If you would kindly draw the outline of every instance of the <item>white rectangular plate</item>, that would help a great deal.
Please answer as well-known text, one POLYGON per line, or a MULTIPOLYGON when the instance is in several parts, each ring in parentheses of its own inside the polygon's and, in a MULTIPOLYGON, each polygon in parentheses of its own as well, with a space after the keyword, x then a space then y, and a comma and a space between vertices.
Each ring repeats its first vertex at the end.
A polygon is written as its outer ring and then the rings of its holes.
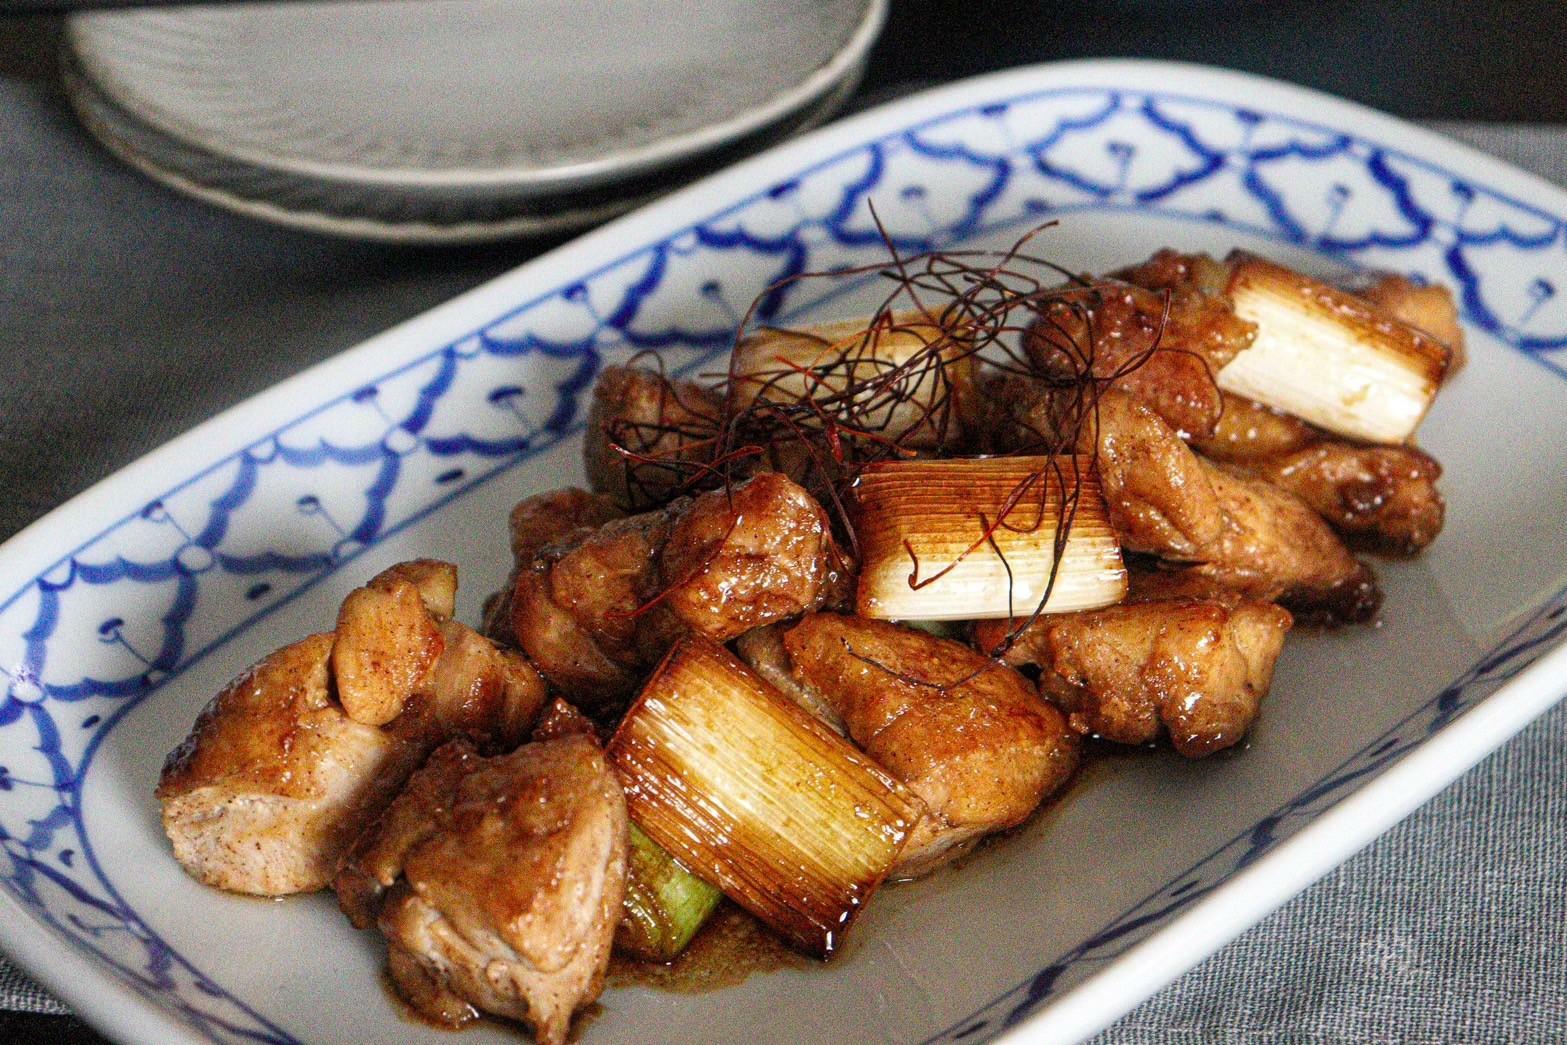
MULTIPOLYGON (((693 371, 723 350, 751 297, 782 276, 883 258, 866 204, 873 202, 901 249, 1004 244, 1042 219, 1061 221, 1038 245, 1067 266, 1096 271, 1166 245, 1223 252, 1238 245, 1323 271, 1378 267, 1451 284, 1461 293, 1473 360, 1441 398, 1421 437, 1447 468, 1448 530, 1423 559, 1378 567, 1388 595, 1381 627, 1292 635, 1260 724, 1244 750, 1196 764, 1157 754, 1094 769, 1065 802, 957 870, 880 894, 843 958, 829 967, 779 971, 718 994, 676 997, 633 988, 609 992, 586 1041, 977 1041, 1007 1031, 1064 1041, 1101 1027, 1361 846, 1559 698, 1567 683, 1567 565, 1560 552, 1567 529, 1567 303, 1561 249, 1567 195, 1457 144, 1345 102, 1238 74, 1151 63, 1095 62, 1029 68, 945 87, 867 113, 783 146, 621 220, 247 402, 127 468, 19 535, 0 551, 0 943, 106 1033, 132 1041, 453 1040, 404 1021, 381 995, 377 941, 350 929, 327 896, 268 903, 217 894, 188 880, 168 855, 151 794, 161 762, 211 694, 247 664, 291 638, 326 627, 343 592, 381 566, 417 554, 460 563, 467 619, 506 572, 505 511, 518 497, 579 478, 580 399, 600 364, 654 348, 675 371, 693 371)), ((773 296, 764 312, 775 320, 854 314, 875 292, 864 281, 829 295, 810 281, 773 296)), ((462 1041, 508 1040, 510 1031, 487 1025, 462 1041)))

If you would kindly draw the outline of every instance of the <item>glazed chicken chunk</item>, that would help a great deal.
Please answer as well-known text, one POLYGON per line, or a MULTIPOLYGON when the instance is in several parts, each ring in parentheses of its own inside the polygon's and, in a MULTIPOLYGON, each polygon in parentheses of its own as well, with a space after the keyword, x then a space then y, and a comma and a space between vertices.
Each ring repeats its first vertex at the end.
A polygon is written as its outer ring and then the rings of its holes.
POLYGON ((1356 560, 1322 519, 1294 494, 1196 455, 1150 407, 1112 388, 1100 395, 1095 423, 1082 429, 1080 452, 1096 453, 1112 520, 1126 548, 1196 565, 1197 569, 1244 594, 1263 601, 1281 600, 1302 614, 1333 621, 1363 621, 1375 613, 1381 597, 1369 568, 1356 560))
POLYGON ((586 470, 592 488, 630 511, 661 505, 677 494, 690 473, 679 464, 709 458, 718 430, 722 404, 720 396, 693 381, 668 378, 658 370, 612 365, 603 369, 594 385, 584 448, 586 470))
POLYGON ((1371 570, 1354 558, 1333 531, 1306 502, 1287 490, 1247 473, 1247 467, 1209 460, 1193 451, 1150 405, 1115 386, 1102 390, 1092 403, 1051 392, 1035 382, 1010 377, 997 380, 1009 402, 990 413, 992 447, 1003 452, 1043 440, 1076 438, 1076 451, 1095 458, 1113 526, 1125 550, 1190 564, 1249 597, 1265 601, 1283 600, 1297 613, 1333 623, 1369 620, 1381 602, 1371 570))
POLYGON ((792 618, 837 597, 844 567, 823 510, 803 489, 778 473, 764 473, 730 488, 676 501, 664 509, 614 521, 547 548, 517 576, 510 604, 510 628, 531 660, 561 692, 594 708, 608 706, 630 694, 645 674, 679 637, 692 631, 722 642, 769 623, 792 618))
POLYGON ((397 989, 422 1015, 446 1025, 459 1026, 482 1011, 528 1023, 545 1045, 565 1043, 573 1014, 599 997, 624 896, 628 825, 623 791, 594 739, 580 733, 528 744, 508 754, 486 759, 466 740, 454 740, 436 751, 353 850, 335 884, 343 910, 358 928, 378 927, 387 940, 389 973, 397 989))
POLYGON ((509 541, 513 559, 513 567, 503 587, 485 600, 482 627, 484 634, 504 645, 517 646, 517 640, 511 625, 511 600, 519 572, 530 567, 538 553, 547 546, 593 530, 625 515, 610 497, 574 487, 568 487, 526 498, 514 506, 509 515, 509 541))
POLYGON ((1271 410, 1242 397, 1225 394, 1225 412, 1212 438, 1192 443, 1200 452, 1225 463, 1232 471, 1266 481, 1300 498, 1351 543, 1384 553, 1412 555, 1430 544, 1441 531, 1446 505, 1435 484, 1442 471, 1437 461, 1411 445, 1363 445, 1332 437, 1299 420, 1271 410))
MULTIPOLYGON (((1149 744, 1167 733, 1178 753, 1197 759, 1237 743, 1253 725, 1291 622, 1290 614, 1276 605, 1226 594, 1132 602, 1099 610, 1042 616, 1027 626, 1004 657, 1006 664, 1040 666, 1042 691, 1066 711, 1072 728, 1082 734, 1131 745, 1149 744)), ((998 620, 978 623, 974 639, 981 649, 999 649, 1015 622, 998 620)))
POLYGON ((1023 344, 1043 375, 1069 381, 1091 374, 1144 401, 1183 436, 1211 434, 1223 407, 1213 375, 1253 342, 1255 326, 1237 317, 1222 292, 1229 273, 1223 265, 1208 258, 1163 251, 1141 265, 1113 274, 1119 282, 1105 282, 1068 296, 1048 308, 1030 328, 1023 344))
POLYGON ((1019 824, 1068 779, 1078 763, 1079 748, 1061 713, 1041 699, 1032 684, 1016 671, 993 663, 962 644, 892 623, 820 612, 789 629, 783 637, 795 679, 830 707, 846 728, 848 737, 926 802, 928 813, 915 828, 892 872, 906 878, 924 873, 969 849, 981 836, 1019 824))
POLYGON ((1363 446, 1336 440, 1324 440, 1300 450, 1268 458, 1230 464, 1231 471, 1264 481, 1301 499, 1352 544, 1388 554, 1411 556, 1431 544, 1442 529, 1446 505, 1435 484, 1442 470, 1434 458, 1410 446, 1363 446))
POLYGON ((513 508, 508 519, 509 541, 514 563, 520 567, 530 564, 539 551, 545 547, 579 532, 592 530, 624 516, 625 512, 606 496, 572 487, 568 487, 524 499, 513 508))
POLYGON ((1236 462, 1265 459, 1301 450, 1320 440, 1324 434, 1305 421, 1233 393, 1223 393, 1223 412, 1212 434, 1189 439, 1191 446, 1209 459, 1236 462))
POLYGON ((543 679, 520 657, 501 649, 448 617, 455 588, 454 567, 421 561, 391 568, 345 599, 336 633, 315 635, 279 650, 233 681, 206 706, 186 739, 166 760, 158 789, 165 829, 178 860, 192 876, 211 886, 268 897, 316 890, 329 884, 343 854, 433 748, 455 735, 470 736, 481 744, 502 747, 519 743, 544 699, 543 679))

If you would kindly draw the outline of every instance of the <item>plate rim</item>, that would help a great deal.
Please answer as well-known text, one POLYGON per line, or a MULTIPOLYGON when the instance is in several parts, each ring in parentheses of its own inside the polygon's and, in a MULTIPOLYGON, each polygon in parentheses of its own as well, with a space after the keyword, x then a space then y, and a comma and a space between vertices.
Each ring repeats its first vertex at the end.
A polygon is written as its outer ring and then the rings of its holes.
POLYGON ((1117 956, 1109 965, 1068 989, 992 1040, 1016 1043, 1080 1041, 1108 1027, 1378 839, 1567 696, 1567 642, 1559 642, 1525 670, 1409 750, 1403 757, 1342 797, 1253 864, 1229 877, 1205 897, 1117 956))
MULTIPOLYGON (((509 217, 440 222, 411 219, 398 221, 294 207, 203 181, 200 176, 148 155, 132 135, 154 135, 196 156, 199 147, 173 141, 124 110, 84 73, 70 54, 61 52, 61 74, 68 103, 93 139, 113 156, 151 180, 214 207, 280 227, 337 238, 402 245, 439 246, 485 243, 517 238, 556 235, 593 226, 640 207, 684 185, 679 181, 650 186, 635 194, 587 205, 573 204, 569 189, 558 196, 542 192, 528 202, 554 204, 550 214, 515 214, 509 217)), ((758 152, 805 133, 833 119, 852 98, 864 74, 863 64, 857 65, 818 98, 751 133, 765 137, 752 151, 758 152)), ((743 148, 744 137, 725 144, 743 148)), ((313 183, 323 191, 332 191, 326 182, 313 183)))
MULTIPOLYGON (((232 442, 264 435, 275 408, 307 385, 358 369, 356 365, 393 345, 447 329, 455 339, 472 328, 462 317, 487 305, 515 303, 526 288, 558 268, 582 276, 578 258, 621 257, 607 247, 637 225, 682 227, 681 215, 704 196, 751 184, 765 166, 800 158, 808 170, 841 146, 863 141, 867 130, 929 106, 956 108, 967 102, 1048 89, 1059 79, 1121 87, 1155 78, 1188 77, 1186 90, 1223 97, 1240 88, 1272 96, 1286 113, 1317 105, 1355 119, 1359 134, 1390 133, 1404 140, 1401 150, 1435 149, 1476 169, 1476 178, 1511 195, 1556 200, 1567 210, 1567 190, 1445 136, 1330 95, 1262 77, 1182 63, 1102 59, 1028 66, 959 81, 888 103, 773 148, 601 228, 296 374, 229 408, 111 474, 25 528, 0 547, 0 587, 16 578, 18 561, 43 558, 46 549, 80 545, 82 531, 98 532, 101 525, 71 525, 102 505, 118 520, 116 490, 144 485, 192 454, 210 462, 200 448, 221 429, 232 442)), ((1058 1032, 1089 1033, 1107 1024, 1369 842, 1562 697, 1561 683, 1550 678, 1567 666, 1567 647, 1559 646, 1459 716, 1475 729, 1455 732, 1450 722, 1395 763, 1324 809, 1303 829, 1121 956, 1114 965, 1064 992, 1010 1031, 1022 1041, 1058 1032), (1099 994, 1118 965, 1125 975, 1136 967, 1131 994, 1117 989, 1095 1014, 1079 1012, 1059 1023, 1045 1019, 1096 984, 1099 994), (1196 939, 1196 948, 1172 949, 1173 931, 1216 924, 1209 906, 1244 890, 1251 898, 1243 913, 1196 939), (1292 869, 1273 889, 1256 880, 1263 870, 1292 869), (1349 828, 1341 837, 1318 840, 1328 823, 1349 828), (1389 803, 1378 810, 1371 801, 1368 795, 1389 803), (1315 859, 1303 839, 1314 839, 1315 859)), ((2 906, 27 916, 0 927, 6 952, 106 1033, 125 1038, 155 1025, 162 1040, 203 1041, 158 1005, 130 991, 35 919, 7 893, 2 906), (61 966, 71 966, 79 975, 71 979, 61 966)), ((486 313, 486 327, 537 299, 529 295, 522 304, 486 313)), ((394 374, 421 357, 406 349, 390 358, 404 361, 394 374)), ((1526 356, 1562 376, 1559 366, 1526 351, 1526 356)))
POLYGON ((202 139, 199 133, 128 93, 115 89, 114 78, 103 75, 103 65, 84 43, 91 35, 93 21, 135 17, 143 12, 90 12, 74 14, 65 19, 64 43, 95 90, 172 141, 258 168, 370 187, 448 188, 459 191, 473 187, 525 189, 551 193, 597 187, 624 177, 651 172, 733 142, 818 101, 864 61, 885 25, 891 0, 855 0, 864 6, 858 23, 828 60, 765 102, 725 119, 599 158, 543 167, 486 168, 482 167, 426 168, 370 165, 284 156, 233 141, 202 139))

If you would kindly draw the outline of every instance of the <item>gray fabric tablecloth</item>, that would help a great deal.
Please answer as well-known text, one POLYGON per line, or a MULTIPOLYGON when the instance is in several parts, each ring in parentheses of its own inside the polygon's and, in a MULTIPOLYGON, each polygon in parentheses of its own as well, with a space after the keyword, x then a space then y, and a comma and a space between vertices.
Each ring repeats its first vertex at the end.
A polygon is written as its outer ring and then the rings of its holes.
MULTIPOLYGON (((50 84, 0 81, 0 478, 0 537, 7 536, 79 490, 226 406, 539 252, 539 243, 450 251, 413 251, 324 240, 261 225, 182 199, 123 168, 86 140, 50 84)), ((1567 707, 1557 709, 1381 840, 1122 1020, 1099 1040, 1107 1042, 1308 1041, 1567 1041, 1567 707)), ((1455 124, 1439 128, 1567 184, 1567 129, 1455 124)), ((58 1003, 0 960, 0 1009, 64 1013, 58 1003)))

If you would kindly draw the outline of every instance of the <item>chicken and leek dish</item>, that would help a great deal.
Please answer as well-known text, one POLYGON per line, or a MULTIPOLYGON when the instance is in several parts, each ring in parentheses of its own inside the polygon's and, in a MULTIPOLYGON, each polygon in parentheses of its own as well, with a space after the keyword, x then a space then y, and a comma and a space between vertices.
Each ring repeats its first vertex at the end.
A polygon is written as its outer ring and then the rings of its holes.
POLYGON ((1388 275, 1332 285, 1244 253, 1223 260, 1168 251, 1104 277, 1083 276, 1030 256, 1033 233, 1009 251, 892 256, 882 306, 866 317, 799 329, 742 324, 725 369, 691 378, 666 375, 654 357, 604 369, 593 391, 584 451, 589 487, 533 493, 510 512, 512 567, 475 628, 454 619, 457 567, 436 558, 399 563, 348 593, 330 628, 273 652, 215 696, 165 765, 157 793, 175 858, 203 884, 268 897, 331 889, 352 926, 384 936, 390 982, 421 1016, 455 1026, 485 1013, 519 1022, 542 1043, 565 1042, 574 1015, 599 998, 612 954, 671 962, 725 904, 738 905, 794 950, 828 958, 884 883, 925 875, 1028 817, 1071 781, 1086 749, 1120 744, 1198 760, 1241 743, 1256 721, 1288 632, 1298 623, 1340 627, 1374 620, 1382 597, 1363 552, 1412 556, 1436 539, 1443 522, 1438 463, 1414 445, 1415 432, 1446 379, 1462 364, 1462 336, 1449 292, 1388 275))

